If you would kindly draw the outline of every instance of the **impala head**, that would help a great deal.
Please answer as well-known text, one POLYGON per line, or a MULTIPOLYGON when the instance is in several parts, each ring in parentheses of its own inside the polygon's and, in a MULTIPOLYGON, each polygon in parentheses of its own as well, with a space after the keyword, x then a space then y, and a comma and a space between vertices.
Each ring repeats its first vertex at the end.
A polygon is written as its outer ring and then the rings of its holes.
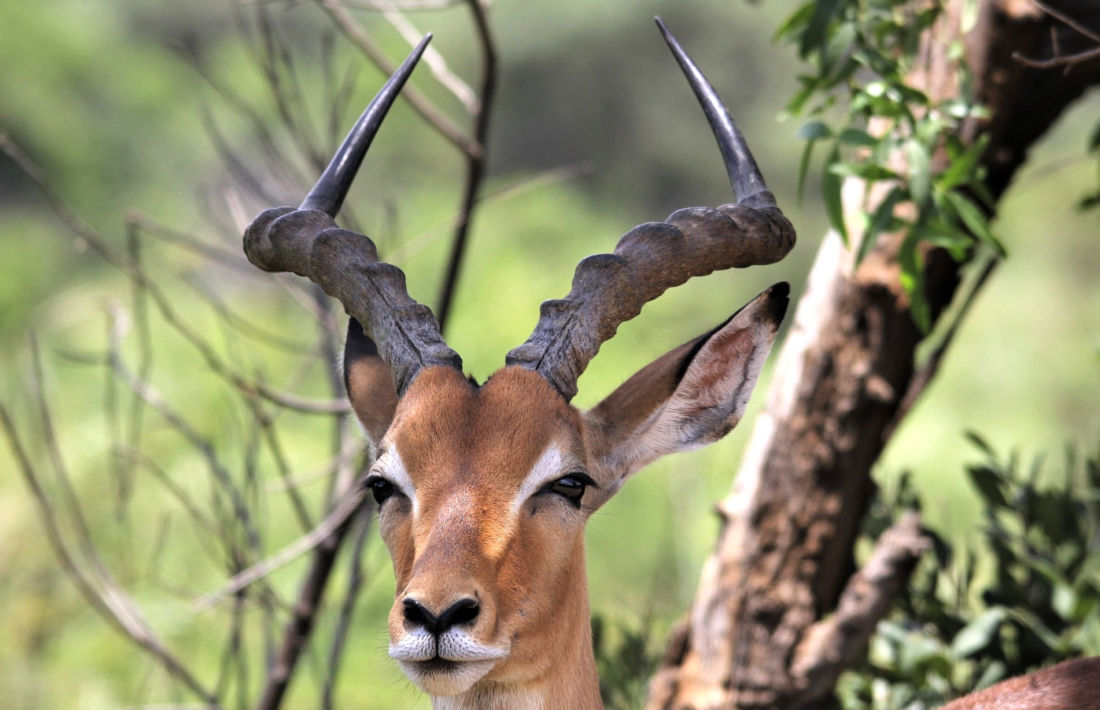
POLYGON ((637 470, 664 454, 698 447, 723 437, 739 420, 787 306, 787 284, 774 285, 716 328, 667 353, 631 377, 592 410, 581 411, 570 404, 580 374, 617 327, 668 288, 715 270, 775 262, 793 246, 794 231, 779 211, 736 127, 715 93, 663 25, 659 25, 701 103, 720 145, 739 202, 718 207, 680 210, 663 222, 640 225, 623 237, 613 253, 588 257, 578 267, 568 297, 543 303, 540 321, 528 341, 508 353, 505 366, 480 386, 461 374, 461 359, 443 341, 431 312, 408 297, 400 270, 379 262, 370 239, 336 228, 332 220, 373 133, 426 43, 418 47, 368 108, 302 207, 269 209, 255 220, 244 237, 249 259, 266 270, 290 270, 311 278, 340 300, 351 315, 345 357, 345 377, 351 403, 378 455, 363 485, 378 503, 380 532, 391 554, 396 578, 395 600, 389 616, 390 653, 413 682, 434 696, 481 698, 538 695, 551 706, 588 707, 599 704, 590 637, 583 548, 584 522, 637 470))

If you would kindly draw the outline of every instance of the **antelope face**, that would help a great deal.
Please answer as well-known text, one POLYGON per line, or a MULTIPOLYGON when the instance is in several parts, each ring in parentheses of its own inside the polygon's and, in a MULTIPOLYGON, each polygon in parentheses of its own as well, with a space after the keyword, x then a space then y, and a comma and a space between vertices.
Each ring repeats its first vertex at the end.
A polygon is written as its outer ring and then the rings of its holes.
POLYGON ((583 526, 591 508, 593 480, 582 439, 580 415, 539 376, 521 368, 505 368, 479 388, 450 367, 424 370, 402 399, 366 484, 379 502, 379 527, 392 557, 396 580, 395 600, 389 616, 390 652, 411 680, 431 695, 450 695, 464 692, 481 678, 520 683, 540 675, 551 659, 544 652, 556 630, 575 627, 576 619, 562 619, 563 615, 581 616, 587 624, 587 608, 577 608, 576 576, 583 576, 583 526))
MULTIPOLYGON (((717 329, 668 353, 632 377, 593 410, 583 413, 571 406, 539 373, 520 367, 504 368, 479 387, 451 367, 423 369, 401 399, 379 445, 378 459, 364 483, 379 504, 379 528, 391 555, 396 577, 395 600, 389 616, 390 653, 411 680, 432 696, 463 694, 480 681, 514 687, 541 682, 566 658, 591 655, 582 530, 588 517, 618 489, 626 477, 660 455, 701 445, 721 437, 737 423, 784 311, 787 289, 775 286, 717 329)), ((356 410, 378 411, 369 387, 389 387, 388 379, 366 377, 368 359, 351 360, 349 387, 356 410)))

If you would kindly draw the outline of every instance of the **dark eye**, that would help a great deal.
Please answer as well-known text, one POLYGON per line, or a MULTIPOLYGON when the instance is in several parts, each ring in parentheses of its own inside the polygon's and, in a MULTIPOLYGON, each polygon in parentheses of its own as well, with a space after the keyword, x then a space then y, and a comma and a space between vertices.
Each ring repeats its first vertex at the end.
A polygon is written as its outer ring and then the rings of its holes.
POLYGON ((575 472, 549 483, 543 490, 543 492, 556 494, 564 498, 573 505, 579 508, 581 500, 588 486, 595 484, 588 475, 581 472, 575 472))
POLYGON ((380 505, 397 491, 394 485, 386 479, 379 476, 371 476, 366 481, 364 485, 371 493, 377 504, 380 505))

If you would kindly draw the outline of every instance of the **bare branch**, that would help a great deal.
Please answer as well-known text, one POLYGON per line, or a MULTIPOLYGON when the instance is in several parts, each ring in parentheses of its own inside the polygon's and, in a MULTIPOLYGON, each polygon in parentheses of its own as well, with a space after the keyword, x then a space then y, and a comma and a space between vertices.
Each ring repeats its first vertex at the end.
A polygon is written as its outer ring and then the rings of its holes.
MULTIPOLYGON (((330 17, 343 34, 365 54, 372 63, 387 75, 393 74, 396 67, 355 20, 344 6, 334 0, 315 0, 330 17)), ((479 156, 483 151, 483 146, 478 142, 469 138, 449 119, 445 116, 420 93, 411 87, 407 87, 402 93, 417 113, 443 136, 467 156, 479 156)))
POLYGON ((466 1, 464 0, 344 0, 343 4, 348 7, 352 7, 378 11, 385 11, 395 8, 406 12, 411 11, 434 10, 449 8, 466 1))
POLYGON ((203 611, 212 607, 225 597, 236 593, 268 575, 322 544, 339 530, 363 503, 365 496, 363 490, 355 489, 343 498, 328 516, 323 520, 309 533, 299 538, 274 554, 231 577, 221 588, 202 597, 195 602, 194 606, 197 611, 203 611))
POLYGON ((481 103, 475 118, 475 140, 480 148, 478 152, 467 152, 466 179, 459 217, 456 226, 439 305, 436 310, 441 333, 445 331, 465 251, 471 221, 479 190, 485 174, 485 149, 489 135, 489 122, 497 80, 497 59, 495 45, 484 9, 478 0, 466 0, 472 14, 482 54, 481 79, 480 89, 481 103))
POLYGON ((339 609, 339 613, 327 662, 322 697, 322 710, 332 710, 336 679, 339 672, 354 609, 365 581, 362 568, 362 560, 366 542, 371 528, 372 512, 370 508, 363 508, 357 517, 358 530, 348 565, 349 569, 347 585, 344 597, 339 609))
POLYGON ((135 265, 113 248, 69 209, 42 171, 4 131, 0 129, 0 150, 7 154, 42 193, 53 210, 79 239, 107 262, 124 272, 127 276, 142 286, 153 300, 165 321, 196 349, 211 370, 246 394, 255 394, 283 407, 304 413, 321 414, 350 413, 350 405, 345 401, 315 400, 275 390, 261 383, 251 381, 234 371, 216 355, 208 343, 177 314, 166 294, 135 265))
POLYGON ((1062 55, 1040 60, 1028 58, 1018 52, 1014 52, 1012 56, 1017 61, 1026 66, 1039 69, 1047 69, 1061 67, 1071 67, 1100 57, 1100 46, 1095 48, 1070 55, 1062 55))
MULTIPOLYGON (((429 46, 424 52, 423 61, 440 84, 454 95, 470 115, 477 115, 481 110, 481 102, 478 96, 468 84, 451 71, 445 59, 437 49, 429 46)), ((410 46, 415 46, 425 33, 419 30, 399 11, 392 5, 383 11, 383 16, 410 46)), ((381 0, 379 4, 386 5, 385 1, 381 0)))
POLYGON ((922 533, 919 514, 911 511, 903 515, 899 521, 881 535, 870 557, 860 570, 850 579, 841 595, 835 612, 832 616, 809 627, 795 653, 791 671, 802 693, 799 703, 806 703, 823 698, 831 692, 840 673, 849 667, 864 650, 879 621, 885 618, 896 596, 902 591, 921 556, 931 545, 931 541, 922 533))
POLYGON ((365 495, 361 486, 357 488, 340 501, 336 509, 309 538, 333 522, 328 534, 315 543, 313 562, 292 609, 292 615, 285 628, 282 645, 274 662, 269 668, 268 677, 261 699, 257 705, 257 710, 278 710, 301 654, 307 643, 318 615, 320 603, 335 563, 336 556, 350 527, 350 518, 360 507, 365 495))
MULTIPOLYGON (((1053 28, 1051 27, 1054 56, 1046 59, 1035 59, 1027 57, 1019 52, 1013 52, 1012 56, 1014 60, 1026 66, 1039 69, 1047 69, 1061 67, 1068 69, 1072 67, 1100 57, 1100 46, 1067 55, 1063 55, 1053 28)), ((1032 0, 1042 11, 1095 43, 1100 44, 1100 34, 1075 19, 1040 0, 1032 0)))
POLYGON ((1032 0, 1039 8, 1052 17, 1079 33, 1083 36, 1097 43, 1100 43, 1100 33, 1090 28, 1066 14, 1049 5, 1041 0, 1032 0))
MULTIPOLYGON (((39 514, 51 545, 64 570, 91 607, 107 620, 127 638, 151 655, 166 671, 202 700, 207 708, 220 708, 217 700, 160 641, 144 619, 130 597, 115 583, 92 550, 86 552, 94 577, 83 570, 65 540, 58 523, 58 517, 43 486, 35 467, 23 446, 7 407, 0 403, 0 421, 23 476, 39 508, 39 514)), ((39 405, 44 408, 46 402, 40 398, 39 405)), ((58 476, 64 478, 63 471, 57 470, 58 476)), ((90 546, 90 538, 81 541, 90 546)))

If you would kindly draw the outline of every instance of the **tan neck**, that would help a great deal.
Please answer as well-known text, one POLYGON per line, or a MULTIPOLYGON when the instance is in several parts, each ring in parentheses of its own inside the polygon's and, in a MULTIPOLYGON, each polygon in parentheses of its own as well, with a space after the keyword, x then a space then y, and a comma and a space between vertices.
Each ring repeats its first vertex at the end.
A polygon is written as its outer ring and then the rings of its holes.
POLYGON ((559 625, 552 634, 546 636, 539 652, 541 672, 532 679, 517 683, 486 680, 478 683, 466 693, 458 696, 432 698, 433 710, 555 710, 561 708, 580 710, 602 710, 603 706, 599 691, 599 682, 593 652, 586 579, 583 556, 578 561, 580 570, 572 576, 574 583, 562 603, 562 611, 557 618, 559 625))

